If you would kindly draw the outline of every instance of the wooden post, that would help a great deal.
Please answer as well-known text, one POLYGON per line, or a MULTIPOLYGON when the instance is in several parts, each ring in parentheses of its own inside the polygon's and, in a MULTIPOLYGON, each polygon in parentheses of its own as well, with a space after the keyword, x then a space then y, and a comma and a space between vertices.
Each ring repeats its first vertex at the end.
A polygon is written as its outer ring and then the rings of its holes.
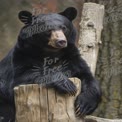
POLYGON ((77 87, 78 91, 76 95, 76 96, 63 96, 59 94, 54 90, 52 89, 48 89, 40 86, 36 84, 24 85, 19 86, 14 89, 15 90, 15 94, 16 112, 16 122, 81 122, 81 120, 79 120, 75 117, 74 110, 74 100, 77 95, 79 94, 80 90, 81 83, 79 79, 75 78, 69 79, 72 80, 77 87))
POLYGON ((86 61, 90 67, 93 74, 95 73, 96 66, 98 54, 99 46, 100 43, 101 45, 101 33, 103 26, 104 9, 104 6, 99 4, 93 3, 85 3, 83 7, 82 15, 80 25, 80 31, 79 44, 79 48, 81 55, 86 61))

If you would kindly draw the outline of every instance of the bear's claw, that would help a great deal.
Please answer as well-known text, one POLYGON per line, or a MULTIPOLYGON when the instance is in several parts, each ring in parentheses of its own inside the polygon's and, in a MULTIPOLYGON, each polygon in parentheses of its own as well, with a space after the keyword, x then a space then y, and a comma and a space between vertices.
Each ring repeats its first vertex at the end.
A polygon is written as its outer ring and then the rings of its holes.
POLYGON ((98 92, 94 92, 94 94, 89 94, 93 92, 88 90, 78 95, 76 99, 74 104, 76 117, 79 117, 80 118, 86 115, 88 115, 92 113, 97 107, 100 101, 100 96, 96 93, 98 92))

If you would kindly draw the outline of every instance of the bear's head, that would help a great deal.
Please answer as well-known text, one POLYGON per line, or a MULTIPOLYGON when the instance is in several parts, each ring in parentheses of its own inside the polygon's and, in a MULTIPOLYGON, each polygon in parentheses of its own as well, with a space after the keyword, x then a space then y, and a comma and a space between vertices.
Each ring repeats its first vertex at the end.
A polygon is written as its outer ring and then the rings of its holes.
POLYGON ((18 38, 19 46, 23 48, 35 47, 35 48, 55 50, 60 50, 67 47, 70 43, 74 44, 75 42, 76 35, 76 31, 72 23, 72 21, 76 18, 77 14, 77 10, 75 8, 71 7, 70 7, 65 10, 64 11, 57 14, 58 13, 41 14, 37 16, 31 15, 33 14, 27 11, 21 11, 19 14, 19 19, 25 24, 23 28, 22 28, 18 38))

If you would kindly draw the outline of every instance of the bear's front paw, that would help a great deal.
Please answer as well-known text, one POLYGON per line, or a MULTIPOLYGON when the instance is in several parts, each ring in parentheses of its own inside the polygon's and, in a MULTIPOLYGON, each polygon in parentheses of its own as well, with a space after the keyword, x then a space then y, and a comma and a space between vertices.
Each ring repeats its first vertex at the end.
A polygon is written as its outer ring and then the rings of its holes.
POLYGON ((82 94, 78 95, 76 99, 74 104, 76 117, 80 117, 79 118, 83 116, 91 114, 97 107, 99 103, 101 100, 101 95, 96 91, 98 90, 92 89, 91 90, 89 89, 84 91, 83 90, 82 94))
POLYGON ((73 96, 77 93, 77 89, 73 82, 68 79, 65 80, 54 82, 54 87, 56 90, 57 91, 61 94, 68 94, 73 96))

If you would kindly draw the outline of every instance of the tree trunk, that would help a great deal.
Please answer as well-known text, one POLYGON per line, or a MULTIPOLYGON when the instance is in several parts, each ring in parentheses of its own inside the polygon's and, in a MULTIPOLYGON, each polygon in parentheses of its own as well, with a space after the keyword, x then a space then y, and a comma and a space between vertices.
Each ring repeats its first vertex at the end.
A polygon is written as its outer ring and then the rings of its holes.
POLYGON ((82 15, 81 20, 80 26, 80 30, 79 47, 80 53, 82 57, 83 58, 85 59, 91 69, 92 73, 94 74, 96 69, 96 65, 98 56, 99 46, 101 43, 101 32, 103 28, 103 24, 104 10, 104 6, 102 5, 97 4, 93 3, 85 3, 83 7, 82 15))
MULTIPOLYGON (((97 0, 97 3, 104 4, 106 9, 105 11, 104 24, 102 36, 102 47, 101 45, 98 61, 96 75, 101 84, 103 95, 102 103, 99 108, 97 110, 95 115, 107 118, 122 118, 122 0, 97 0)), ((90 0, 88 1, 95 2, 91 0, 90 0)))

